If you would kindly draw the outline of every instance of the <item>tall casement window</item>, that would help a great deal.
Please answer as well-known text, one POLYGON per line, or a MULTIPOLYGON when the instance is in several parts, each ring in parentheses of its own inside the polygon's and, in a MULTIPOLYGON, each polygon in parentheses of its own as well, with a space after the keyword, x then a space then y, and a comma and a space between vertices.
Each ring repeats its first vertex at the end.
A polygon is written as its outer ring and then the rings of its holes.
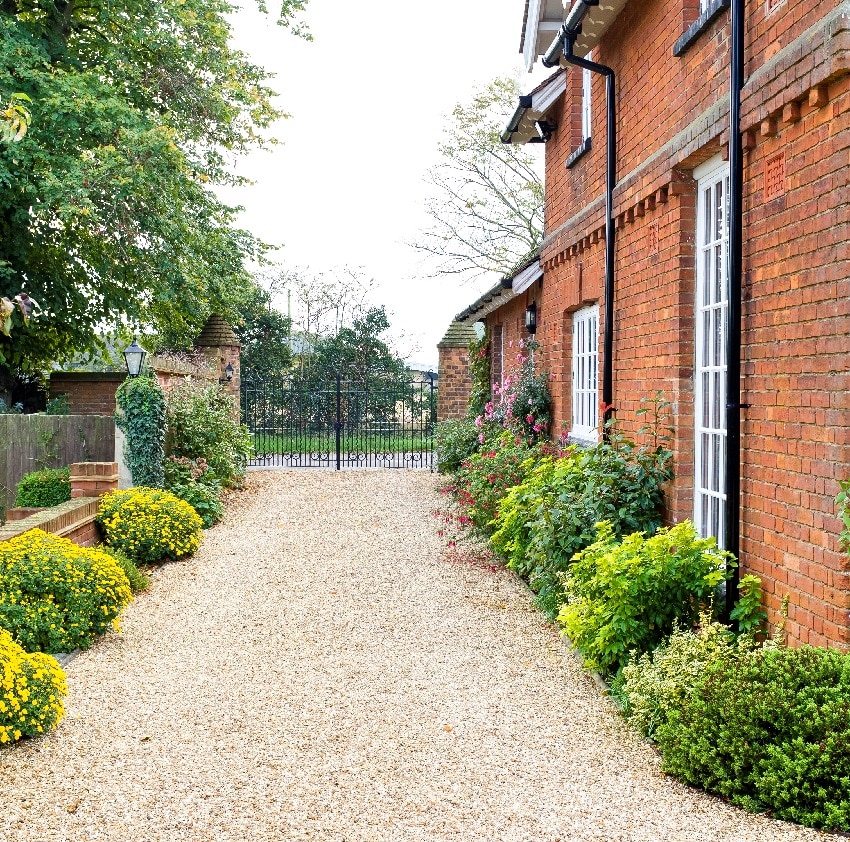
POLYGON ((694 478, 695 496, 694 519, 701 536, 714 536, 723 546, 725 522, 724 509, 726 480, 725 474, 726 424, 725 418, 726 396, 726 338, 728 326, 728 212, 729 166, 718 157, 694 170, 694 176, 697 182, 698 200, 697 206, 695 334, 695 471, 694 478))
POLYGON ((580 440, 596 442, 598 435, 598 350, 599 315, 598 306, 594 305, 573 313, 572 349, 572 427, 570 433, 571 437, 580 440))
MULTIPOLYGON (((586 69, 582 69, 582 141, 588 140, 591 136, 591 107, 592 97, 591 88, 592 74, 590 70, 586 69)), ((584 58, 590 58, 589 55, 584 58)))

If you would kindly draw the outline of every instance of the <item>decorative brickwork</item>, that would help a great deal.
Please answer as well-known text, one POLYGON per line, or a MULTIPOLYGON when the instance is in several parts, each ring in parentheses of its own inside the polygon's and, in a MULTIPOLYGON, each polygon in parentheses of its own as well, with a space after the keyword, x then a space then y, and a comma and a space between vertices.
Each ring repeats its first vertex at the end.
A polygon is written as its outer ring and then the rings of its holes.
POLYGON ((107 492, 117 490, 119 482, 119 468, 117 462, 81 462, 70 465, 70 479, 72 499, 83 497, 98 497, 107 492))

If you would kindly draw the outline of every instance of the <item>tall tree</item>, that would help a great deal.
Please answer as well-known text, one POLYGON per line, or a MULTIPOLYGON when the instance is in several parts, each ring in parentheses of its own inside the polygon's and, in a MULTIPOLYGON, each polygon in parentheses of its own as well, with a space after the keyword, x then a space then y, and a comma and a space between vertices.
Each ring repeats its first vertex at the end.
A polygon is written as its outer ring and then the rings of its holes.
MULTIPOLYGON (((188 344, 212 310, 235 321, 252 293, 244 262, 262 253, 262 243, 234 225, 235 210, 218 200, 211 187, 240 181, 231 172, 232 157, 267 141, 263 132, 280 113, 272 106, 267 74, 230 46, 228 17, 237 7, 225 0, 0 0, 0 100, 17 91, 30 97, 33 119, 28 133, 16 143, 0 145, 0 298, 26 291, 38 304, 37 316, 25 323, 20 312, 11 313, 16 322, 9 336, 0 335, 0 385, 16 372, 37 370, 53 360, 92 346, 97 327, 128 323, 156 331, 168 344, 188 344)), ((281 0, 280 23, 298 28, 293 17, 304 7, 304 0, 281 0)))
POLYGON ((433 192, 425 206, 432 223, 412 245, 435 258, 435 274, 455 274, 471 278, 489 272, 507 273, 540 246, 543 228, 543 185, 536 160, 524 147, 501 143, 500 135, 516 106, 519 92, 517 81, 500 77, 475 94, 470 102, 456 105, 439 148, 443 161, 427 175, 433 192))
POLYGON ((291 320, 273 306, 272 297, 268 291, 259 286, 255 286, 251 298, 242 314, 240 321, 234 325, 234 330, 242 345, 240 358, 242 379, 254 381, 279 378, 288 372, 292 363, 291 338, 291 320))

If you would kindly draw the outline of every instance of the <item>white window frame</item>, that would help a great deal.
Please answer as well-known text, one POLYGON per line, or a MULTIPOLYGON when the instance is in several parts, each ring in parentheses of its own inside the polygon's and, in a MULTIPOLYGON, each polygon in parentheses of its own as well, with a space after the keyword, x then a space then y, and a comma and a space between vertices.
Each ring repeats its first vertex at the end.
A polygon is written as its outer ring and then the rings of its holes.
POLYGON ((599 367, 599 305, 593 305, 574 312, 572 318, 572 405, 570 438, 587 443, 594 443, 598 442, 599 408, 598 373, 599 367))
POLYGON ((725 510, 726 490, 725 455, 727 443, 726 418, 726 400, 729 267, 728 260, 729 218, 729 165, 718 156, 693 170, 697 182, 695 313, 694 408, 694 522, 699 533, 704 537, 715 537, 722 548, 725 542, 725 510))
MULTIPOLYGON (((582 141, 586 141, 591 137, 592 97, 592 72, 588 69, 582 68, 582 107, 581 111, 582 123, 582 141)), ((590 58, 589 55, 584 58, 590 58)))

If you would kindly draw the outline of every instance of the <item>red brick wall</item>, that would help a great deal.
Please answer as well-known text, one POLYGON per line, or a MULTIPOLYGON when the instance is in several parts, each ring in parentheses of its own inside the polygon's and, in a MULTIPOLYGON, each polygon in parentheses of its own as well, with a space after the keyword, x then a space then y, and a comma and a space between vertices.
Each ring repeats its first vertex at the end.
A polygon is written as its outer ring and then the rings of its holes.
POLYGON ((61 395, 67 395, 71 414, 94 415, 113 415, 116 408, 115 393, 126 377, 125 373, 97 373, 83 372, 69 373, 53 372, 50 377, 49 397, 53 399, 61 395))
POLYGON ((462 347, 438 347, 439 361, 438 365, 437 414, 438 421, 462 418, 466 416, 471 388, 471 380, 469 366, 469 350, 462 347))
MULTIPOLYGON (((834 499, 840 478, 850 477, 850 369, 850 200, 846 174, 850 158, 850 24, 834 4, 823 1, 804 7, 785 2, 768 15, 765 4, 748 5, 746 84, 742 100, 745 135, 743 361, 743 402, 753 404, 742 416, 742 568, 762 576, 772 623, 785 593, 789 595, 788 636, 795 642, 850 645, 850 564, 838 544, 834 499)), ((693 515, 693 382, 695 194, 692 169, 724 149, 728 141, 729 18, 724 11, 680 58, 672 55, 673 42, 696 16, 696 5, 651 0, 627 5, 593 56, 617 73, 618 182, 614 200, 617 233, 614 341, 614 404, 625 431, 635 432, 640 399, 661 389, 674 408, 676 478, 669 492, 670 521, 693 515)), ((567 171, 565 161, 578 144, 580 71, 569 69, 567 94, 554 118, 558 127, 546 150, 546 235, 543 247, 544 282, 537 296, 541 361, 551 370, 556 432, 570 425, 571 313, 588 303, 600 304, 600 348, 603 325, 605 126, 605 80, 593 78, 592 149, 567 171)), ((520 296, 488 317, 488 325, 505 325, 506 345, 519 337, 527 296, 520 296)))

